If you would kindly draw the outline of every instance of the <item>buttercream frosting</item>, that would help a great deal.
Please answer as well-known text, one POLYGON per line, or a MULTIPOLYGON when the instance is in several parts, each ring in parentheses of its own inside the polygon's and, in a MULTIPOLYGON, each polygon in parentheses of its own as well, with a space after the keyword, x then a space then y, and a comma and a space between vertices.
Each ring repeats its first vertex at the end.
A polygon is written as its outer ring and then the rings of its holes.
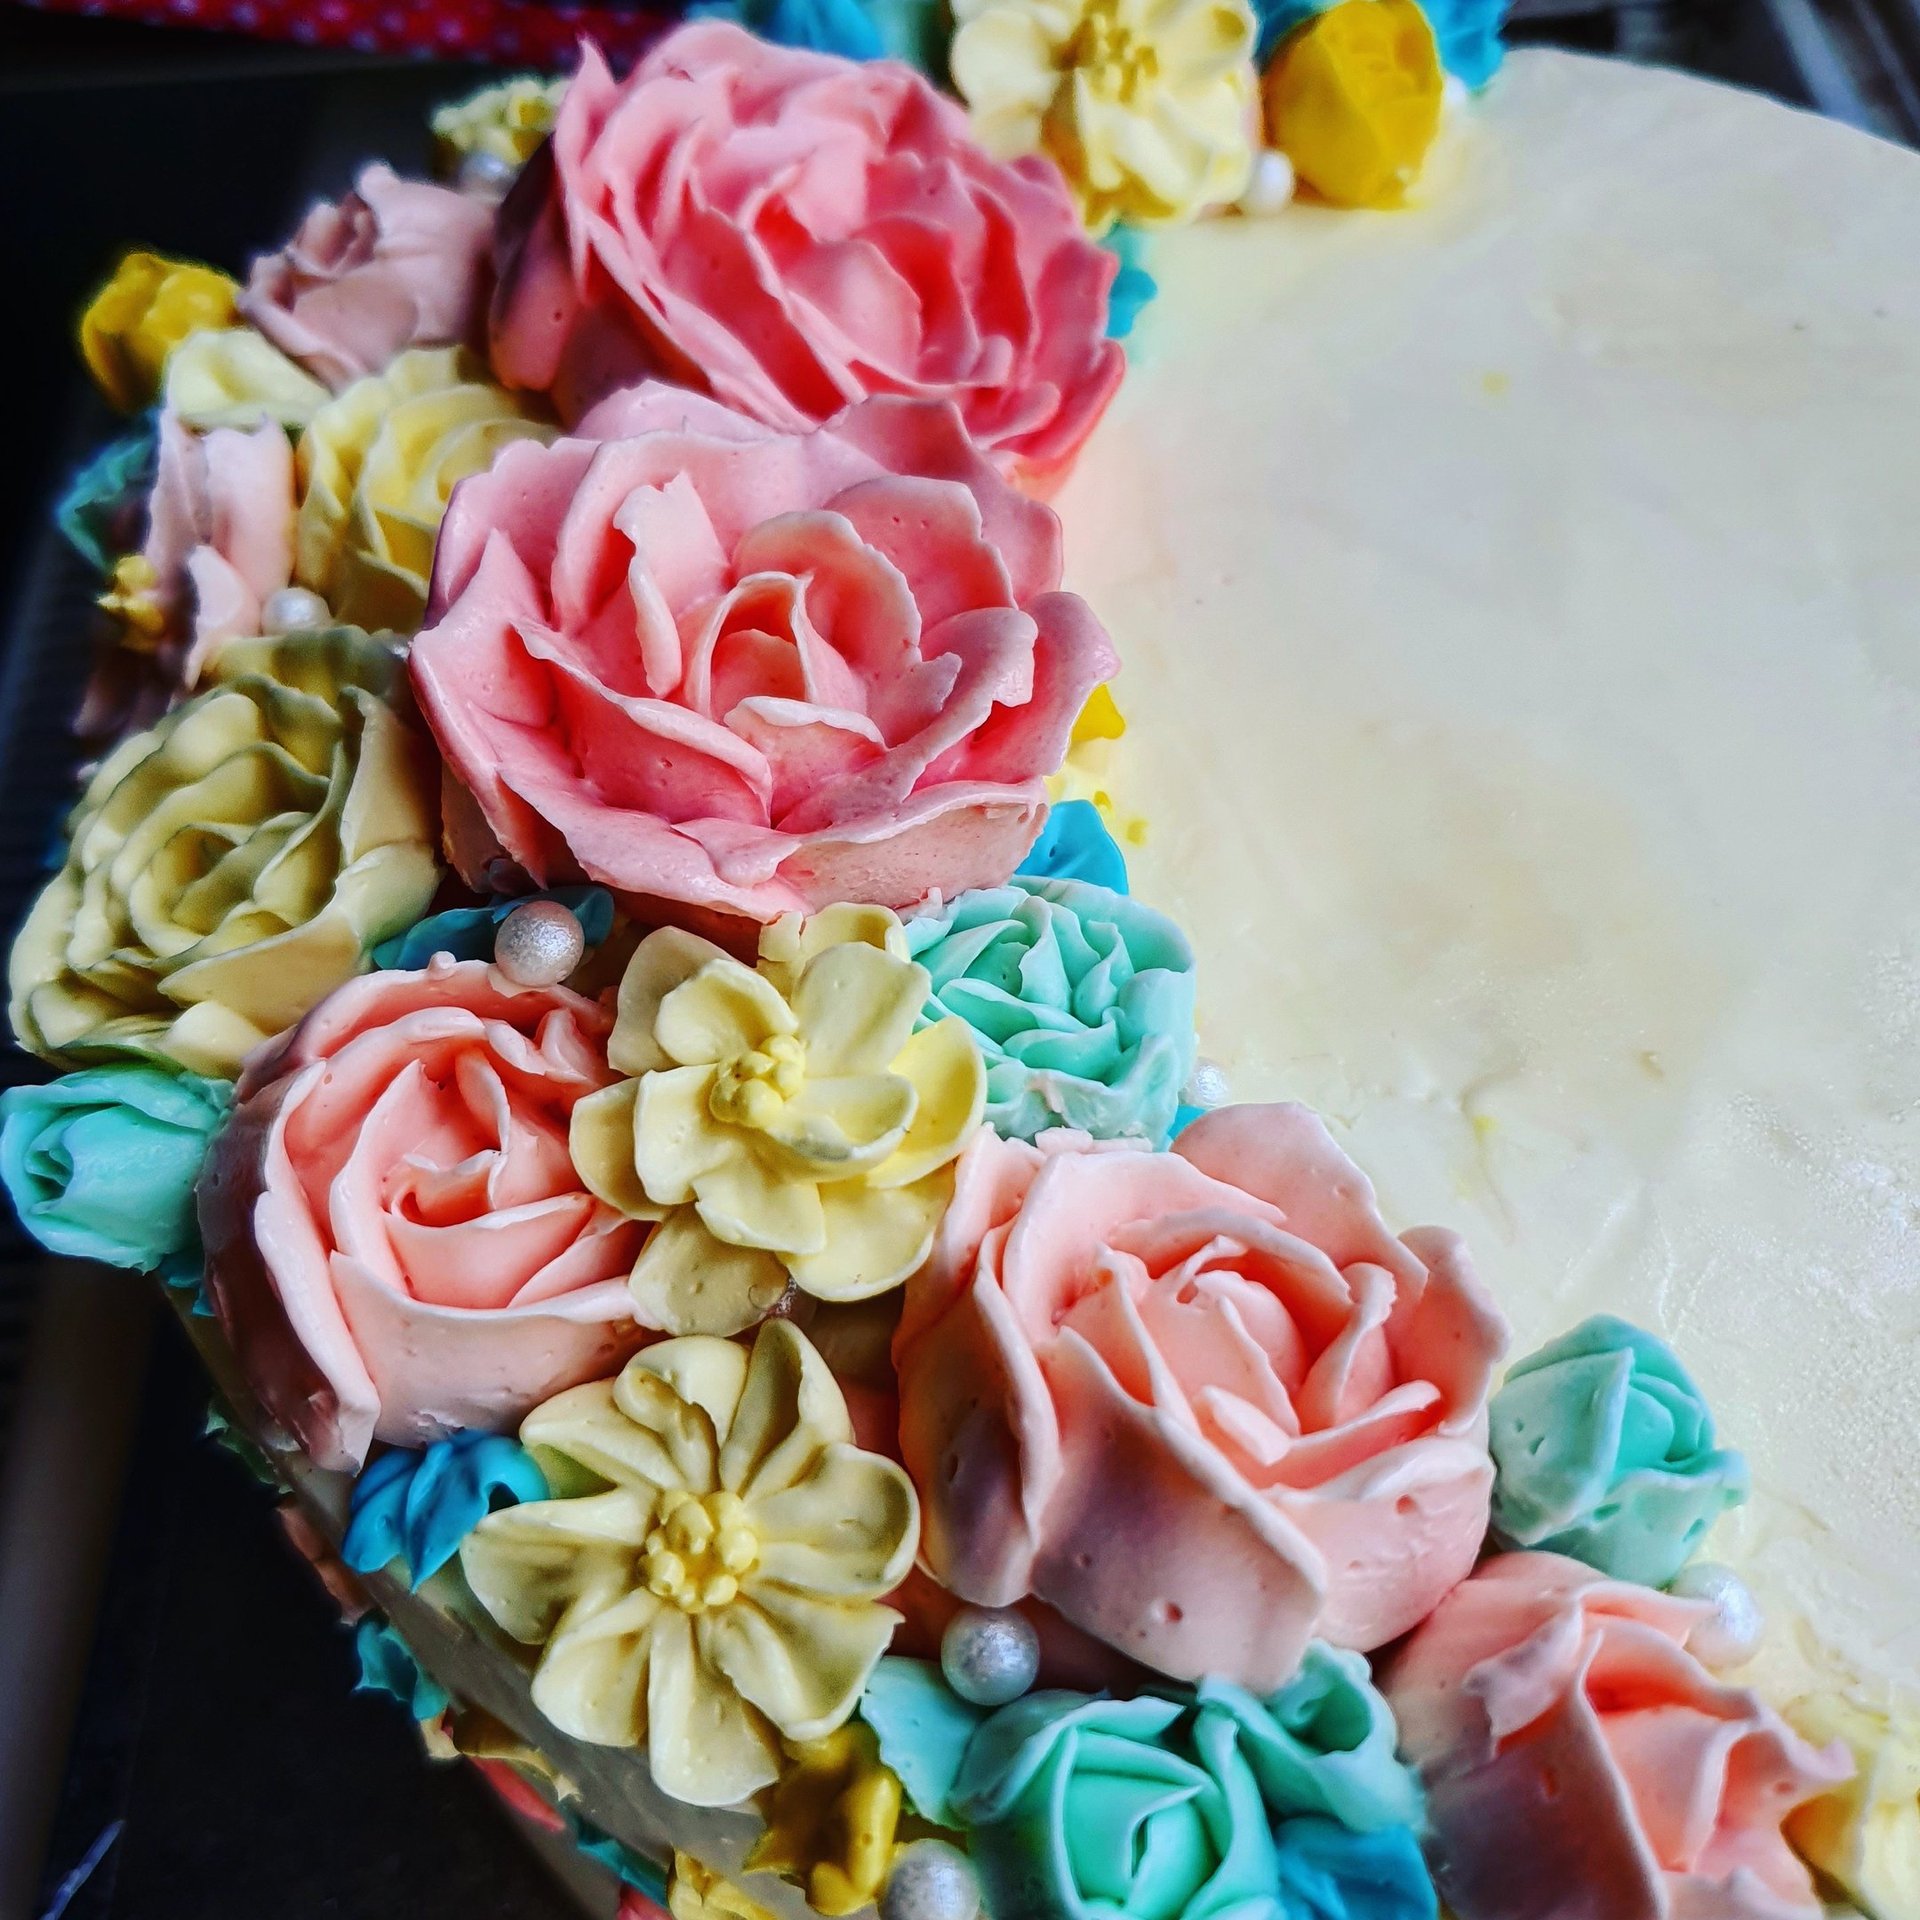
POLYGON ((1835 1888, 1873 1920, 1893 1920, 1920 1911, 1920 1716, 1911 1700, 1870 1705, 1864 1698, 1835 1691, 1801 1697, 1784 1710, 1788 1722, 1811 1743, 1841 1742, 1853 1761, 1853 1777, 1796 1807, 1787 1819, 1786 1832, 1798 1852, 1835 1888))
POLYGON ((238 289, 231 277, 207 267, 132 250, 121 258, 108 282, 96 293, 79 320, 79 343, 82 356, 105 397, 124 412, 136 412, 154 400, 170 353, 199 328, 224 326, 233 317, 238 289))
POLYGON ((355 1480, 341 1557, 359 1572, 373 1572, 397 1560, 405 1563, 409 1583, 416 1588, 455 1556, 460 1542, 495 1505, 548 1498, 546 1478, 532 1455, 509 1436, 465 1429, 418 1451, 395 1447, 377 1457, 355 1480))
POLYGON ((327 389, 251 326, 203 327, 189 335, 167 358, 162 393, 165 410, 194 431, 205 432, 217 428, 253 428, 269 418, 294 431, 305 426, 327 398, 327 389))

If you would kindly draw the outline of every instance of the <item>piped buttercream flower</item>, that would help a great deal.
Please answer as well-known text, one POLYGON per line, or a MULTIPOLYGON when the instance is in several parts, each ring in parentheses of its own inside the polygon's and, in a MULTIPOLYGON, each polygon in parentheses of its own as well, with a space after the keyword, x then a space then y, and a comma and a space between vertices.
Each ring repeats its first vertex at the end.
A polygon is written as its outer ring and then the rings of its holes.
POLYGON ((227 325, 234 315, 238 287, 227 275, 197 264, 172 260, 149 252, 132 251, 123 256, 109 280, 95 295, 79 321, 79 342, 83 358, 106 397, 122 411, 133 412, 149 404, 158 390, 169 355, 197 329, 227 325))
POLYGON ((1193 953, 1170 920, 1116 892, 1073 880, 1017 879, 1005 888, 972 892, 913 917, 906 924, 908 950, 931 976, 930 1017, 958 1016, 974 1031, 987 1065, 986 1121, 1004 1136, 1029 1140, 1052 1126, 1075 1128, 1099 1138, 1127 1138, 1165 1144, 1195 1052, 1193 953))
POLYGON ((542 885, 588 877, 659 919, 696 911, 763 921, 849 899, 901 907, 1008 878, 1045 814, 1045 786, 1090 690, 1116 670, 1112 648, 1084 601, 1060 590, 1060 529, 1053 513, 1012 490, 972 446, 950 406, 889 399, 864 401, 819 430, 792 435, 763 427, 696 395, 652 384, 608 402, 584 429, 605 438, 515 444, 456 491, 441 529, 428 624, 410 651, 419 699, 463 791, 449 818, 456 861, 480 885, 502 851, 542 885))
POLYGON ((454 485, 489 466, 500 448, 517 439, 549 440, 552 429, 530 416, 525 405, 486 379, 481 365, 457 349, 414 349, 398 355, 382 372, 357 381, 316 411, 298 445, 300 504, 295 527, 295 577, 324 597, 336 617, 362 626, 411 633, 420 625, 438 530, 454 485))
POLYGON ((1429 1857, 1443 1901, 1464 1920, 1560 1920, 1575 1888, 1585 1912, 1662 1920, 1817 1920, 1822 1910, 1808 1874, 1781 1833, 1782 1820, 1851 1771, 1844 1745, 1814 1749, 1752 1692, 1719 1684, 1685 1648, 1706 1606, 1607 1578, 1558 1554, 1498 1554, 1447 1598, 1392 1660, 1383 1684, 1400 1726, 1403 1752, 1421 1771, 1429 1798, 1429 1857))
POLYGON ((260 1401, 322 1467, 357 1469, 373 1439, 415 1448, 468 1428, 501 1429, 558 1390, 613 1369, 642 1341, 624 1285, 642 1230, 584 1188, 567 1154, 567 1128, 575 1106, 613 1078, 604 1052, 610 1019, 598 1005, 561 987, 520 988, 483 963, 440 961, 419 972, 372 972, 332 993, 279 1047, 249 1063, 232 1122, 217 1140, 198 1194, 212 1302, 260 1401))
POLYGON ((165 410, 194 431, 205 432, 218 427, 254 428, 269 418, 294 431, 305 426, 327 398, 327 390, 251 326, 201 329, 188 337, 168 358, 163 389, 165 410))
POLYGON ((1835 1692, 1803 1696, 1786 1707, 1785 1718, 1807 1741, 1844 1744, 1854 1762, 1853 1778, 1799 1805, 1787 1819, 1786 1832, 1798 1853, 1874 1920, 1901 1920, 1920 1911, 1920 1716, 1910 1704, 1876 1706, 1835 1692))
POLYGON ((773 1872, 803 1888, 809 1908, 833 1920, 859 1912, 876 1902, 892 1862, 902 1805, 901 1781, 882 1760, 872 1728, 855 1720, 816 1740, 791 1744, 780 1779, 765 1799, 766 1827, 745 1860, 747 1870, 773 1872))
POLYGON ((492 364, 507 384, 552 392, 564 418, 576 419, 604 394, 648 376, 687 381, 786 433, 805 429, 869 394, 951 399, 980 447, 1037 475, 1059 473, 1089 433, 1121 379, 1122 351, 1103 334, 1114 261, 1085 238, 1056 170, 1035 158, 1006 166, 980 151, 959 108, 904 66, 776 47, 715 19, 672 32, 619 84, 589 46, 559 114, 549 155, 532 162, 501 214, 500 285, 492 312, 492 364))
POLYGON ((1003 1606, 1031 1593, 1125 1653, 1178 1678, 1218 1675, 1266 1692, 1292 1675, 1311 1636, 1367 1651, 1405 1632, 1470 1571, 1484 1538, 1493 1467, 1486 1449, 1486 1402, 1507 1329, 1455 1236, 1429 1228, 1395 1239, 1380 1220, 1369 1184, 1304 1107, 1225 1107, 1194 1122, 1164 1154, 1045 1134, 1036 1148, 982 1132, 960 1163, 953 1200, 926 1265, 911 1279, 894 1347, 900 1382, 902 1455, 926 1503, 926 1565, 965 1600, 1003 1606))
POLYGON ((684 930, 659 930, 642 942, 623 977, 609 1059, 630 1078, 583 1103, 573 1120, 572 1153, 585 1181, 608 1202, 638 1217, 661 1219, 634 1267, 631 1286, 642 1322, 674 1333, 739 1331, 773 1309, 791 1282, 821 1300, 858 1301, 899 1285, 924 1259, 952 1185, 951 1167, 980 1121, 985 1085, 980 1055, 965 1024, 951 1018, 914 1030, 929 987, 926 971, 907 960, 901 925, 883 909, 838 907, 804 923, 793 917, 764 930, 758 972, 684 930))
POLYGON ((1566 1554, 1616 1578, 1664 1588, 1697 1551, 1717 1518, 1746 1499, 1749 1473, 1741 1454, 1716 1446, 1714 1424, 1703 1396, 1670 1348, 1653 1336, 1614 1316, 1598 1315, 1515 1364, 1490 1406, 1490 1444, 1497 1470, 1492 1515, 1495 1532, 1508 1544, 1566 1554))
POLYGON ((471 94, 434 109, 430 123, 440 169, 452 174, 469 156, 484 155, 515 169, 523 165, 549 134, 568 83, 565 78, 523 74, 481 88, 471 94))
POLYGON ((599 1744, 644 1748, 661 1790, 698 1806, 729 1806, 776 1780, 782 1767, 781 1740, 817 1740, 847 1721, 899 1617, 879 1602, 911 1565, 919 1528, 913 1488, 897 1464, 856 1448, 843 1399, 826 1365, 792 1323, 776 1319, 759 1330, 752 1347, 698 1335, 645 1349, 614 1380, 577 1388, 534 1411, 521 1427, 522 1443, 587 1477, 601 1491, 514 1507, 483 1520, 460 1548, 466 1579, 483 1606, 511 1637, 542 1649, 532 1682, 533 1703, 564 1733, 599 1744))
POLYGON ((365 168, 343 200, 315 204, 283 249, 254 259, 238 308, 270 341, 334 391, 382 367, 404 348, 477 342, 485 293, 485 265, 493 227, 492 208, 446 187, 402 178, 377 162, 365 168))
POLYGON ((436 771, 430 746, 407 715, 400 666, 388 646, 352 629, 230 642, 214 665, 209 688, 122 743, 96 770, 71 819, 68 855, 27 918, 9 959, 13 1030, 29 1050, 63 1063, 126 1054, 163 1056, 200 1073, 230 1077, 250 1050, 291 1024, 364 965, 367 948, 418 919, 438 885, 436 771))
POLYGON ((1088 227, 1103 234, 1117 219, 1145 227, 1180 222, 1239 197, 1253 166, 1257 105, 1252 59, 1257 21, 1245 0, 956 0, 951 72, 986 149, 1001 158, 1044 153, 1064 172, 1088 227))

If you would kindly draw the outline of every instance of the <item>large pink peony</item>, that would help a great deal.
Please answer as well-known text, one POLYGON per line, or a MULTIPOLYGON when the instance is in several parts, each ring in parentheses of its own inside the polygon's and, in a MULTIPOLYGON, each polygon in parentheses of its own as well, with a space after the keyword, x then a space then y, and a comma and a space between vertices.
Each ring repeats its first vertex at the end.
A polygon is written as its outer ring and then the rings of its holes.
POLYGON ((1466 1920, 1737 1920, 1817 1920, 1824 1908, 1780 1830, 1786 1814, 1851 1773, 1843 1745, 1815 1750, 1751 1692, 1718 1683, 1686 1649, 1687 1636, 1710 1607, 1609 1578, 1557 1554, 1500 1554, 1450 1596, 1397 1655, 1384 1680, 1406 1756, 1420 1768, 1429 1794, 1430 1856, 1441 1897, 1466 1920))
POLYGON ((983 1134, 960 1161, 955 1197, 925 1269, 910 1283, 896 1341, 903 1457, 924 1501, 923 1555, 934 1574, 968 1601, 1001 1606, 1030 1592, 1127 1654, 1176 1677, 1227 1676, 1265 1693, 1292 1674, 1310 1636, 1365 1651, 1416 1624, 1472 1567, 1486 1529, 1491 1479, 1485 1399, 1508 1331, 1454 1235, 1426 1228, 1396 1240, 1380 1221, 1369 1184, 1308 1110, 1292 1105, 1220 1109, 1187 1128, 1170 1154, 1093 1146, 1082 1134, 1044 1134, 1037 1148, 983 1134))
POLYGON ((200 1183, 199 1206, 212 1301, 249 1381, 265 1407, 324 1468, 357 1468, 374 1438, 414 1447, 466 1426, 501 1429, 562 1388, 613 1372, 646 1338, 634 1324, 626 1281, 644 1232, 581 1188, 566 1145, 573 1105, 613 1080, 604 1055, 611 1014, 566 988, 519 989, 485 964, 439 957, 426 971, 369 973, 336 990, 281 1044, 250 1064, 200 1183))
POLYGON ((339 203, 316 203, 283 249, 254 259, 239 308, 281 350, 335 390, 382 368, 405 347, 477 344, 482 330, 493 219, 489 206, 445 187, 401 178, 378 162, 363 169, 354 188, 339 203))
POLYGON ((963 111, 902 64, 855 61, 768 44, 728 24, 707 21, 675 31, 619 85, 590 46, 562 104, 551 143, 530 165, 502 212, 492 330, 494 367, 508 384, 550 391, 569 420, 610 391, 650 375, 690 383, 782 430, 806 428, 871 394, 952 398, 977 443, 1040 479, 1065 469, 1120 381, 1124 356, 1104 334, 1114 258, 1087 239, 1058 170, 1043 159, 997 163, 976 144, 963 111))
POLYGON ((1060 764, 1079 705, 1116 667, 1108 641, 1084 602, 1060 590, 1060 530, 1051 512, 1014 492, 971 445, 950 405, 885 399, 861 402, 818 431, 785 435, 694 394, 655 385, 610 400, 586 425, 606 439, 517 444, 456 490, 440 536, 428 622, 410 654, 419 701, 465 794, 450 797, 454 859, 478 884, 497 851, 469 818, 477 811, 498 847, 543 884, 584 876, 684 918, 689 908, 762 920, 843 900, 898 906, 1007 879, 1045 816, 1044 776, 1060 764))

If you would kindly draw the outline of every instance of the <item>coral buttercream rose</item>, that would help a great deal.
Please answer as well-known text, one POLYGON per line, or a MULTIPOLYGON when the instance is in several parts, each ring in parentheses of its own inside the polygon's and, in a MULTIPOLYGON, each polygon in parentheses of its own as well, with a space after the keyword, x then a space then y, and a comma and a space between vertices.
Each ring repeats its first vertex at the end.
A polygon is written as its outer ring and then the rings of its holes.
POLYGON ((981 1134, 960 1161, 954 1198, 925 1267, 910 1283, 894 1350, 900 1376, 902 1456, 923 1496, 926 1563, 943 1583, 976 1604, 1006 1605, 1030 1592, 1122 1651, 1182 1679, 1215 1674, 1266 1693, 1292 1675, 1311 1636, 1367 1651, 1407 1631, 1470 1571, 1485 1534, 1491 1479, 1485 1402, 1507 1329, 1456 1236, 1426 1228, 1396 1240, 1381 1222, 1369 1184, 1304 1107, 1223 1108, 1188 1127, 1169 1154, 1093 1146, 1084 1135, 1052 1133, 1034 1147, 981 1134))
POLYGON ((583 1189, 566 1150, 572 1107, 612 1079, 604 1048, 612 1016, 564 987, 519 988, 484 963, 439 960, 423 971, 368 974, 337 991, 241 1080, 234 1120, 216 1141, 198 1196, 213 1304, 260 1401, 322 1467, 357 1469, 374 1438, 414 1448, 462 1428, 503 1428, 559 1389, 612 1372, 641 1342, 625 1283, 644 1232, 583 1189))
POLYGON ((618 84, 590 46, 566 95, 549 149, 531 162, 502 212, 492 329, 494 370, 510 384, 551 391, 569 419, 612 390, 652 375, 687 382, 787 432, 821 422, 860 397, 884 393, 953 399, 979 445, 1039 477, 1064 468, 1092 428, 1122 376, 1123 353, 1104 333, 1115 260, 1087 240, 1058 170, 1038 157, 1004 165, 978 147, 961 110, 908 68, 774 46, 720 21, 682 27, 618 84))
POLYGON ((1559 1554, 1499 1554, 1447 1598, 1394 1659, 1384 1682, 1406 1756, 1420 1768, 1429 1797, 1429 1856, 1443 1900, 1463 1920, 1563 1920, 1570 1912, 1610 1920, 1817 1920, 1823 1906, 1781 1831, 1783 1819, 1852 1771, 1843 1743, 1813 1748, 1752 1692, 1718 1683, 1685 1648, 1708 1606, 1602 1576, 1559 1554))
POLYGON ((494 219, 488 205, 433 183, 402 179, 382 163, 366 167, 341 202, 315 204, 284 249, 254 259, 239 309, 276 346, 335 391, 381 367, 408 346, 443 346, 478 341, 486 287, 486 261, 494 219))
POLYGON ((1005 484, 970 442, 950 405, 889 399, 864 401, 815 432, 780 434, 686 392, 650 385, 612 401, 587 425, 607 438, 513 445, 455 492, 440 534, 428 626, 410 652, 416 690, 464 796, 450 807, 450 830, 476 811, 490 833, 453 831, 455 862, 478 883, 501 848, 542 885, 586 877, 685 919, 689 907, 763 922, 845 900, 898 907, 1006 880, 1033 840, 1046 809, 1044 777, 1060 762, 1079 706, 1117 665, 1103 630, 1079 597, 1061 592, 1058 520, 1005 484))

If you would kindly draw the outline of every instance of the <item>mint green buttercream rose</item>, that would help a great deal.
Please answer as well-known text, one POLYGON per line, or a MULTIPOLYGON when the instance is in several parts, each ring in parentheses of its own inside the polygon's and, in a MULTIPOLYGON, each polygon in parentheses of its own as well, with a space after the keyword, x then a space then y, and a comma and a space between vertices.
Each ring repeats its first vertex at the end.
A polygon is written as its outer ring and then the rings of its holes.
POLYGON ((0 1095, 0 1176, 22 1223, 37 1240, 54 1252, 141 1270, 175 1270, 198 1246, 192 1194, 212 1136, 226 1118, 231 1084, 142 1063, 116 1063, 70 1073, 47 1084, 14 1087, 0 1095))
POLYGON ((957 1699, 931 1664, 887 1657, 874 1669, 860 1708, 918 1813, 941 1824, 964 1828, 994 1920, 1373 1920, 1433 1920, 1437 1901, 1416 1838, 1425 1810, 1416 1777, 1395 1757, 1396 1725, 1361 1656, 1314 1644, 1294 1681, 1266 1701, 1218 1680, 1121 1701, 1061 1691, 1035 1693, 991 1714, 957 1699))
POLYGON ((971 891, 906 921, 910 956, 929 971, 932 986, 923 1024, 956 1015, 973 1030, 988 1072, 985 1120, 1004 1137, 1030 1140, 1049 1127, 1070 1126, 1102 1139, 1133 1138, 1159 1147, 1166 1142, 1195 1053, 1193 956, 1186 938, 1168 918, 1120 894, 1081 881, 1016 877, 1007 887, 971 891))
POLYGON ((1516 1364, 1490 1405, 1490 1445, 1497 1472, 1492 1508, 1494 1533, 1507 1545, 1548 1550, 1576 1558, 1617 1579, 1665 1587, 1692 1557, 1719 1516, 1748 1497, 1748 1471, 1742 1454, 1716 1447, 1713 1421, 1698 1388, 1665 1343, 1622 1319, 1599 1314, 1516 1364))

